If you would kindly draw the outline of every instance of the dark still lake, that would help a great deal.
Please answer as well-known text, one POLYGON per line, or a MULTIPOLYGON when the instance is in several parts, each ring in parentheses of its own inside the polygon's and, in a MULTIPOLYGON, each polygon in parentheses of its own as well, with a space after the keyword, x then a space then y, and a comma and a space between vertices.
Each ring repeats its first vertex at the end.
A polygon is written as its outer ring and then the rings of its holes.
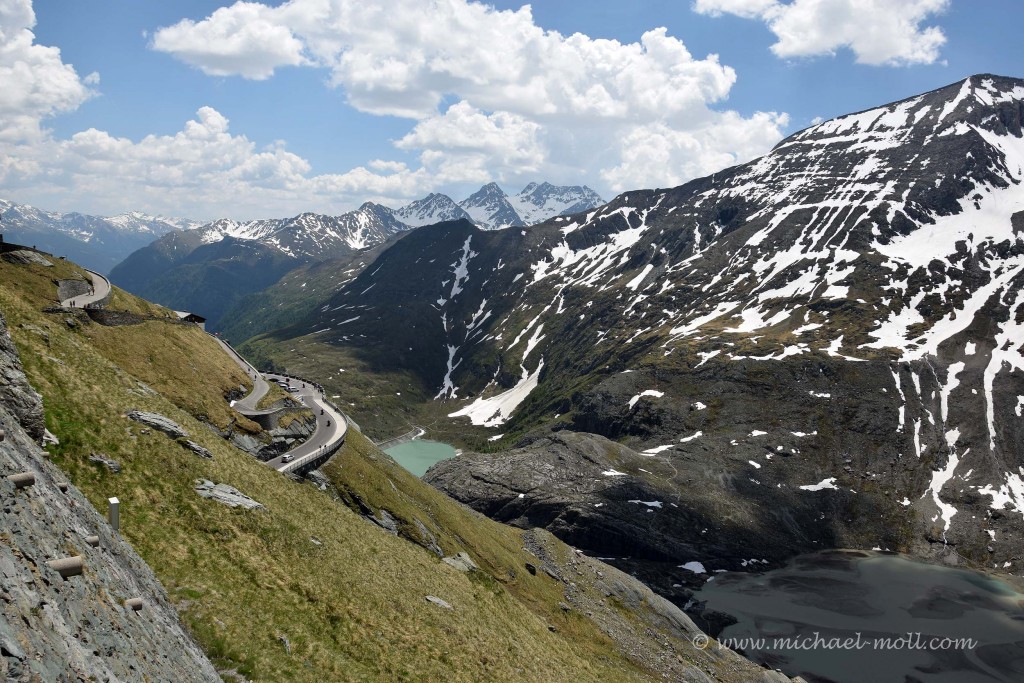
POLYGON ((857 551, 835 551, 797 557, 788 566, 761 574, 719 573, 694 598, 707 601, 708 608, 733 615, 739 622, 723 630, 718 639, 757 662, 812 682, 863 683, 953 683, 1024 682, 1024 596, 1006 583, 975 571, 934 566, 899 556, 857 551))

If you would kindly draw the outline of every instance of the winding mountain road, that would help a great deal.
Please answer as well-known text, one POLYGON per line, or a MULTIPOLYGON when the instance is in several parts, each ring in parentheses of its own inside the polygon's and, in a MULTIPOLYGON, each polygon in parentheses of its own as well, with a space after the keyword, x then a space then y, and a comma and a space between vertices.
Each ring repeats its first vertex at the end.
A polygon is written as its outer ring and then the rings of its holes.
POLYGON ((260 372, 239 354, 228 344, 218 337, 213 337, 218 343, 240 366, 254 382, 253 390, 243 398, 232 403, 232 407, 241 412, 257 412, 259 402, 269 392, 269 386, 260 372))
POLYGON ((347 422, 344 416, 332 408, 324 399, 319 389, 310 383, 278 375, 267 374, 267 377, 273 381, 290 381, 291 385, 300 389, 294 394, 316 415, 316 432, 297 447, 266 463, 280 471, 288 472, 297 469, 310 459, 316 459, 337 446, 347 433, 347 422), (290 462, 285 462, 285 457, 289 457, 290 462))
POLYGON ((269 390, 267 380, 289 384, 298 390, 292 394, 315 413, 316 428, 313 434, 301 444, 287 452, 265 463, 281 472, 287 473, 295 471, 312 461, 322 459, 337 450, 347 434, 348 424, 345 416, 333 408, 324 398, 319 388, 310 382, 281 375, 260 373, 228 344, 219 338, 214 337, 224 350, 254 381, 254 388, 247 396, 232 403, 232 407, 241 413, 250 415, 273 412, 256 410, 256 406, 269 390))
POLYGON ((90 270, 85 270, 89 275, 92 282, 92 293, 72 297, 61 301, 61 306, 69 308, 82 308, 100 301, 110 295, 111 291, 111 285, 108 279, 101 274, 90 270))

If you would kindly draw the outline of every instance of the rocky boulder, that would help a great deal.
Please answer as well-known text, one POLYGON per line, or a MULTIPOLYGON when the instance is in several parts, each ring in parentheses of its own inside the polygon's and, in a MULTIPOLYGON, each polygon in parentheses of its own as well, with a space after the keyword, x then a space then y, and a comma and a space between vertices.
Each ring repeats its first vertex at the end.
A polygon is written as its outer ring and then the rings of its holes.
POLYGON ((128 418, 162 432, 175 439, 188 437, 189 435, 187 431, 177 423, 162 415, 155 413, 132 410, 127 415, 128 418))
POLYGON ((180 442, 183 446, 196 455, 205 459, 213 459, 213 454, 206 448, 190 440, 185 439, 180 442))
POLYGON ((88 457, 89 462, 96 463, 105 466, 111 473, 118 474, 122 469, 121 463, 101 453, 93 453, 88 457))
POLYGON ((264 506, 235 488, 222 483, 215 484, 210 480, 198 479, 195 484, 195 490, 201 497, 214 500, 230 507, 242 507, 246 509, 266 509, 264 506))
POLYGON ((456 569, 463 572, 468 572, 480 569, 475 563, 470 556, 466 552, 462 551, 453 556, 443 557, 443 562, 456 569))

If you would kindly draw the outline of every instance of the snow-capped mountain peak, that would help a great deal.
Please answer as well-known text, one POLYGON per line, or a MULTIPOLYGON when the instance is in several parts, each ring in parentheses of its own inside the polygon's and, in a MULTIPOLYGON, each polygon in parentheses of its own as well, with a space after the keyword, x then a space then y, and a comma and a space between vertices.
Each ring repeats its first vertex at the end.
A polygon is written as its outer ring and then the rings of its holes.
POLYGON ((516 195, 508 199, 524 223, 530 225, 542 222, 556 216, 573 214, 600 206, 604 203, 601 197, 587 186, 554 186, 547 182, 530 183, 516 195))
POLYGON ((105 218, 107 222, 124 230, 133 232, 148 233, 159 236, 167 232, 162 226, 169 226, 174 229, 183 230, 192 229, 201 226, 202 222, 186 218, 158 216, 152 216, 136 210, 105 218))
POLYGON ((531 225, 542 222, 556 216, 574 213, 597 207, 604 203, 600 196, 586 186, 555 186, 545 182, 539 183, 531 182, 521 192, 511 197, 495 182, 483 186, 475 193, 459 204, 477 225, 485 229, 499 229, 505 227, 531 225))
POLYGON ((506 227, 524 225, 523 220, 509 201, 508 195, 496 183, 492 182, 482 186, 479 190, 458 204, 471 218, 477 225, 485 229, 500 229, 506 227))
POLYGON ((395 215, 406 224, 414 227, 418 227, 439 222, 463 218, 471 220, 470 215, 450 198, 446 195, 438 193, 431 193, 424 198, 410 203, 395 211, 395 215))

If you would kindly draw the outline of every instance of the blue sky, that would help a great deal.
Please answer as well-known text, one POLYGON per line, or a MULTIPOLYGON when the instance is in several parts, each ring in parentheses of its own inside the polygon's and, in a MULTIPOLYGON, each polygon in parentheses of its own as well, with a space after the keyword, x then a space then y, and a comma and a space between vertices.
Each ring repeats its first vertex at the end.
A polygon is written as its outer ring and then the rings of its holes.
POLYGON ((142 2, 136 0, 0 0, 0 76, 10 85, 0 95, 0 197, 49 209, 111 214, 133 209, 205 219, 285 216, 308 210, 337 214, 370 199, 397 206, 436 190, 460 199, 492 179, 513 193, 531 180, 590 185, 607 199, 628 188, 670 186, 762 154, 785 135, 824 119, 920 93, 983 72, 1023 77, 1024 49, 1017 33, 1024 24, 1024 2, 1003 0, 631 0, 627 2, 550 0, 527 7, 503 0, 487 7, 461 0, 367 2, 319 0, 238 4, 205 0, 142 2))

